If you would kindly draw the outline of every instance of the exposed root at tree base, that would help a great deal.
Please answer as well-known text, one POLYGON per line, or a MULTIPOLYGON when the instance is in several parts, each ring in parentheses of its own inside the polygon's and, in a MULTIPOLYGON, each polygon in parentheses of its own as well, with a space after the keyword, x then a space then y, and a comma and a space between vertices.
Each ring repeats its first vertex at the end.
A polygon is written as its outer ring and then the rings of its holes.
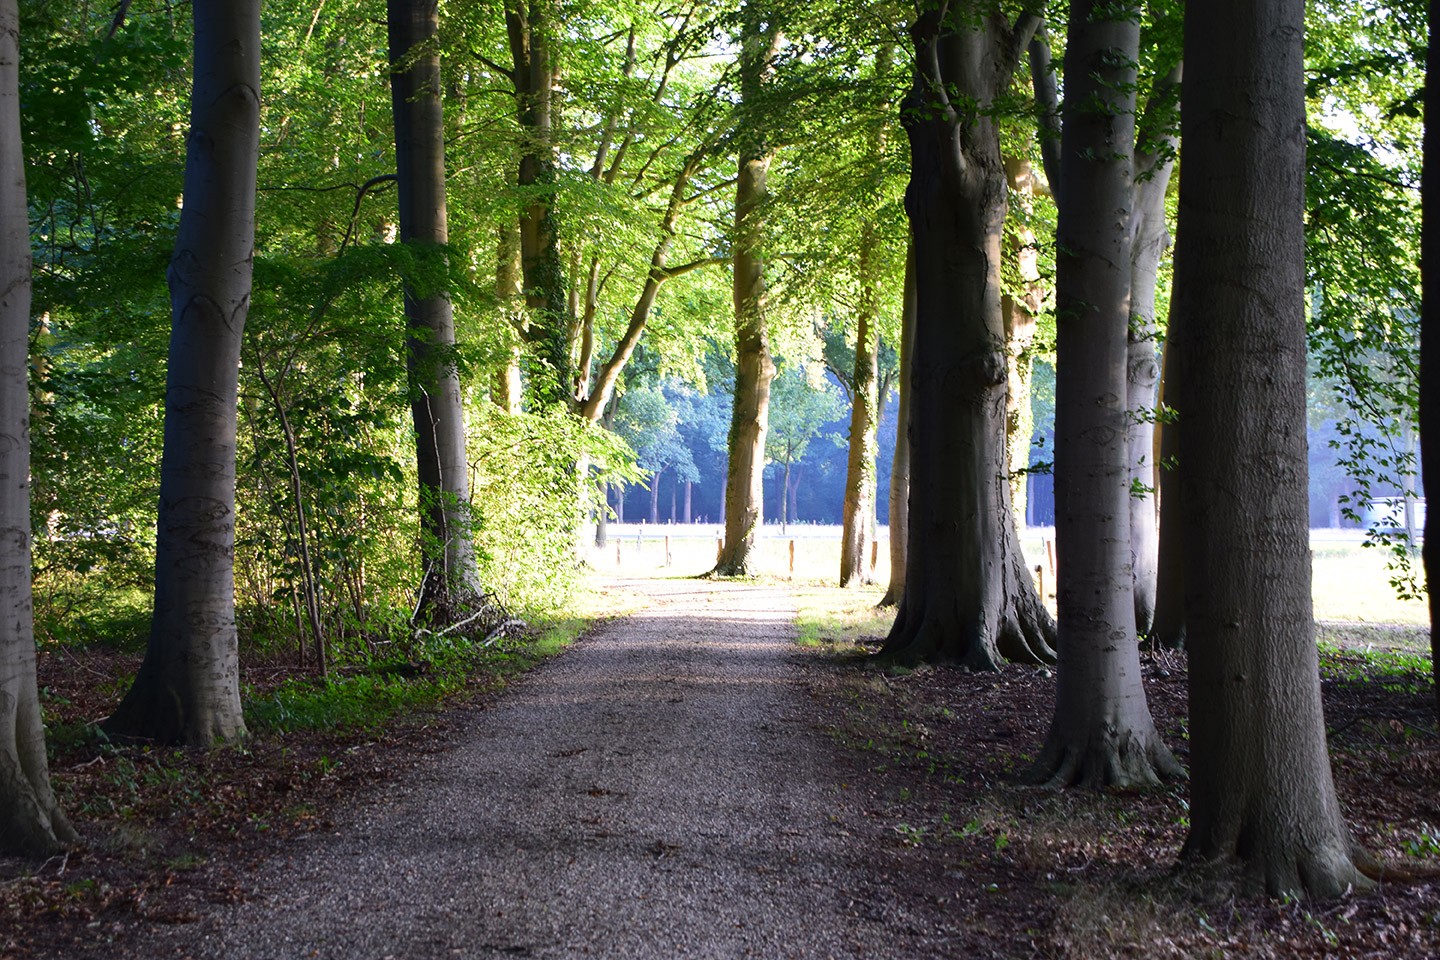
POLYGON ((1096 736, 1052 737, 1034 764, 1021 775, 1021 782, 1050 789, 1080 788, 1130 790, 1158 787, 1165 782, 1186 779, 1186 771, 1156 734, 1129 733, 1121 737, 1113 729, 1096 736))

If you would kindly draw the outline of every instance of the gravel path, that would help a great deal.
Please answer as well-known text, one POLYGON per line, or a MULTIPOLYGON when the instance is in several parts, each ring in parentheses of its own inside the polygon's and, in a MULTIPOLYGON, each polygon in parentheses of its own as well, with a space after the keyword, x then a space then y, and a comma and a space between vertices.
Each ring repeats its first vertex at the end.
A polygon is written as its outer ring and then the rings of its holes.
POLYGON ((492 708, 472 713, 457 747, 431 758, 404 781, 337 814, 335 831, 295 844, 288 857, 261 868, 251 899, 180 927, 157 931, 139 955, 267 958, 602 957, 920 958, 947 955, 955 932, 892 891, 885 877, 904 867, 840 778, 833 745, 814 729, 815 706, 800 685, 805 661, 791 646, 793 606, 784 589, 693 581, 633 581, 621 586, 651 596, 647 611, 605 626, 509 689, 492 708))

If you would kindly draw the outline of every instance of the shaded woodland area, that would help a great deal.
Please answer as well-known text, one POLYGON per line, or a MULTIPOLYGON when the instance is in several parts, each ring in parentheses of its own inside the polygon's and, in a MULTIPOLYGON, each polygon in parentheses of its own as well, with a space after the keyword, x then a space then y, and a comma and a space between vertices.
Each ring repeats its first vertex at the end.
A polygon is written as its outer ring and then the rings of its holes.
MULTIPOLYGON (((1040 750, 1005 776, 1063 798, 1072 788, 1122 798, 1186 795, 1179 873, 1225 879, 1244 896, 1333 899, 1435 874, 1438 849, 1377 844, 1374 817, 1357 837, 1335 790, 1311 603, 1312 437, 1334 448, 1336 476, 1317 501, 1358 523, 1373 498, 1391 496, 1405 518, 1370 532, 1402 596, 1426 595, 1418 534, 1421 460, 1440 456, 1433 371, 1440 335, 1420 279, 1437 271, 1424 119, 1430 8, 1422 3, 928 0, 910 4, 585 0, 273 4, 0 0, 0 418, 0 603, 0 843, 10 855, 66 857, 86 819, 52 788, 49 763, 183 747, 197 764, 232 764, 235 744, 266 753, 293 731, 329 731, 370 725, 502 680, 555 648, 588 585, 584 552, 645 488, 649 519, 704 516, 722 530, 711 577, 753 577, 765 518, 794 519, 806 450, 833 442, 842 534, 835 583, 865 585, 885 478, 890 562, 883 637, 865 646, 867 669, 978 690, 975 677, 1025 675, 1023 700, 1054 710, 1040 750), (1021 549, 1029 475, 1052 482, 1058 578, 1050 608, 1021 549), (1155 721, 1147 698, 1165 662, 1186 678, 1188 701, 1155 721), (1036 456, 1036 408, 1053 407, 1053 436, 1036 456), (895 439, 881 470, 878 435, 886 409, 895 439), (56 673, 91 656, 93 684, 56 673), (1033 678, 1053 679, 1053 702, 1034 697, 1033 678)), ((1400 732, 1435 739, 1435 719, 1407 701, 1400 732)))

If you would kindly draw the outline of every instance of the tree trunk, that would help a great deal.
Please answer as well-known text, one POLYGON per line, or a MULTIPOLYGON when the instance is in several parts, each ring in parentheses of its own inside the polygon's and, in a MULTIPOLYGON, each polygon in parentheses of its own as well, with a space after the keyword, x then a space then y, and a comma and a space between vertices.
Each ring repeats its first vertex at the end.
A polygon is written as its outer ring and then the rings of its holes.
POLYGON ((907 556, 910 477, 910 435, 911 376, 914 334, 915 306, 914 260, 912 247, 907 253, 903 298, 899 365, 896 440, 892 461, 888 504, 890 577, 886 592, 879 603, 879 607, 898 606, 904 595, 907 556))
POLYGON ((517 183, 530 200, 520 215, 521 258, 526 302, 529 313, 528 338, 540 347, 540 360, 544 367, 533 386, 542 400, 568 400, 576 392, 571 365, 570 334, 574 324, 569 305, 567 274, 560 255, 554 197, 557 186, 553 138, 553 90, 555 79, 549 43, 556 13, 553 0, 507 0, 505 17, 513 65, 512 74, 522 146, 517 183))
POLYGON ((686 481, 684 485, 683 510, 683 522, 687 524, 692 523, 692 499, 693 481, 686 481))
POLYGON ((258 159, 260 30, 257 0, 198 0, 193 5, 194 73, 182 213, 169 276, 172 310, 156 551, 155 603, 147 651, 133 686, 104 726, 112 736, 205 746, 243 736, 233 582, 237 387, 241 340, 250 298, 254 239, 255 180, 258 159))
MULTIPOLYGON (((595 421, 614 395, 615 387, 643 335, 662 284, 674 277, 717 261, 708 258, 675 267, 668 266, 668 258, 692 175, 698 169, 701 158, 696 155, 689 157, 672 185, 670 198, 660 224, 660 235, 653 249, 650 265, 641 293, 632 309, 625 333, 620 337, 609 359, 604 362, 595 378, 595 382, 578 404, 578 411, 583 418, 595 421)), ((589 376, 587 363, 584 376, 589 376)))
MULTIPOLYGON (((523 295, 523 283, 520 259, 519 229, 513 224, 501 224, 499 231, 499 240, 497 248, 496 295, 517 337, 524 327, 523 295)), ((515 342, 508 350, 506 363, 496 373, 492 391, 492 400, 501 410, 510 415, 518 415, 522 408, 523 387, 521 375, 519 342, 515 342)))
POLYGON ((880 656, 895 662, 954 661, 974 669, 997 669, 1001 657, 1028 662, 1050 661, 1054 626, 1039 597, 1021 551, 1011 508, 1005 451, 1006 361, 1000 306, 1000 254, 1006 186, 994 116, 988 108, 1007 89, 1018 58, 1038 20, 1027 14, 1014 30, 997 15, 984 16, 962 2, 942 16, 933 10, 920 14, 911 30, 917 54, 917 76, 901 112, 911 145, 912 175, 905 199, 913 236, 917 300, 912 374, 910 523, 904 599, 880 656))
POLYGON ((1185 644, 1184 585, 1185 553, 1185 531, 1181 523, 1178 464, 1180 422, 1178 418, 1180 390, 1179 371, 1175 348, 1182 320, 1172 307, 1165 345, 1162 354, 1162 377, 1159 394, 1160 402, 1178 415, 1156 426, 1159 431, 1158 459, 1159 517, 1155 613, 1150 630, 1144 637, 1150 645, 1163 649, 1182 649, 1185 644))
MULTIPOLYGON (((725 498, 725 536, 714 572, 721 575, 738 576, 753 573, 758 538, 763 519, 763 475, 771 383, 775 375, 766 322, 763 238, 766 226, 763 209, 771 150, 758 126, 760 120, 752 115, 742 123, 735 211, 735 243, 733 257, 733 298, 735 317, 736 369, 725 498)), ((741 44, 741 85, 744 102, 755 103, 772 69, 778 38, 773 25, 764 25, 748 6, 741 44)))
POLYGON ((863 226, 858 254, 861 290, 852 385, 852 402, 842 522, 840 585, 844 587, 868 582, 867 555, 875 509, 874 496, 876 470, 879 338, 877 328, 877 290, 871 267, 875 241, 873 225, 868 223, 863 226))
POLYGON ((1131 311, 1131 236, 1129 219, 1114 212, 1128 209, 1132 195, 1136 65, 1139 57, 1140 10, 1097 0, 1077 0, 1072 5, 1065 59, 1067 85, 1061 146, 1057 248, 1056 522, 1058 631, 1057 692, 1052 725, 1044 747, 1025 778, 1052 786, 1135 787, 1183 774, 1156 731, 1145 699, 1135 629, 1129 531, 1130 492, 1127 435, 1127 336, 1131 311))
MULTIPOLYGON (((478 593, 469 510, 469 484, 463 401, 454 357, 455 333, 452 303, 445 293, 422 298, 407 284, 403 295, 407 326, 407 370, 410 384, 420 492, 422 550, 427 572, 420 607, 441 621, 456 620, 478 593)), ((432 45, 438 30, 437 0, 388 0, 388 14, 392 101, 396 139, 400 239, 424 255, 440 255, 440 247, 448 242, 443 121, 438 50, 432 45)))
MULTIPOLYGON (((1420 444, 1422 477, 1440 478, 1440 294, 1440 189, 1440 133, 1436 133, 1436 109, 1425 113, 1422 182, 1422 298, 1420 364, 1420 444)), ((1440 621, 1440 510, 1427 511, 1424 532, 1423 562, 1425 571, 1431 624, 1432 668, 1434 677, 1437 715, 1440 715, 1440 635, 1436 628, 1440 621)), ((1440 5, 1432 0, 1429 4, 1429 43, 1427 51, 1425 88, 1426 102, 1432 105, 1440 104, 1440 47, 1435 41, 1437 9, 1440 5)))
POLYGON ((1307 485, 1303 205, 1305 149, 1303 51, 1304 4, 1299 0, 1254 4, 1237 0, 1187 5, 1185 19, 1186 80, 1182 121, 1187 166, 1181 187, 1175 285, 1184 422, 1181 441, 1182 509, 1189 551, 1186 599, 1190 660, 1191 828, 1181 857, 1191 862, 1237 861, 1273 895, 1306 893, 1329 898, 1368 884, 1355 865, 1352 839, 1341 815, 1329 767, 1312 618, 1307 485))
POLYGON ((791 470, 791 462, 787 459, 783 466, 783 471, 781 479, 780 500, 780 522, 782 535, 788 533, 789 509, 789 493, 791 470))
POLYGON ((598 480, 597 484, 599 503, 596 520, 596 527, 594 541, 596 547, 606 547, 608 540, 608 525, 610 513, 610 507, 608 499, 608 492, 610 485, 607 481, 598 480))
POLYGON ((653 525, 658 524, 659 497, 660 479, 664 471, 663 467, 656 471, 652 477, 649 490, 650 494, 650 501, 649 522, 653 525))
MULTIPOLYGON (((1146 141, 1161 144, 1156 151, 1136 151, 1132 223, 1130 336, 1127 381, 1128 408, 1131 412, 1129 446, 1131 555, 1133 559, 1135 623, 1139 636, 1149 636, 1154 625, 1159 564, 1158 500, 1159 473, 1155 459, 1158 389, 1160 370, 1158 353, 1159 329, 1154 315, 1158 269, 1171 240, 1166 224, 1165 200, 1178 141, 1175 131, 1153 131, 1146 141)), ((1167 106, 1182 77, 1179 65, 1158 82, 1147 106, 1143 123, 1156 124, 1157 107, 1167 106)))
POLYGON ((38 698, 31 584, 30 459, 28 371, 31 294, 31 262, 18 89, 19 21, 16 0, 0 0, 0 273, 0 432, 0 623, 0 853, 43 857, 78 839, 56 802, 49 780, 43 724, 38 698))
POLYGON ((1031 383, 1034 361, 1032 350, 1038 316, 1045 300, 1045 287, 1039 271, 1039 249, 1035 235, 1026 222, 1033 213, 1033 198, 1037 190, 1035 174, 1028 160, 1008 158, 1003 163, 1010 193, 1022 207, 1025 215, 1021 223, 1005 233, 1005 260, 1014 263, 1023 286, 1023 296, 1003 295, 1001 300, 1008 366, 1008 384, 1006 418, 1007 454, 1010 471, 1012 509, 1018 526, 1025 526, 1028 479, 1027 473, 1034 430, 1034 420, 1031 404, 1031 383))
POLYGON ((624 513, 625 503, 625 487, 623 483, 617 483, 614 485, 615 493, 615 502, 616 522, 622 525, 625 521, 624 513))

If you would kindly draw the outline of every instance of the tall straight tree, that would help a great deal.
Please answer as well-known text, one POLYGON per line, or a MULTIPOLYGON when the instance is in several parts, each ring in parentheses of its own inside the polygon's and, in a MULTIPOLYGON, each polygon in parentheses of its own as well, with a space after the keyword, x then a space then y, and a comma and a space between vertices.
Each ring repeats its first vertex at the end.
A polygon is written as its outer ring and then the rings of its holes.
POLYGON ((561 258, 555 202, 557 183, 554 136, 555 78, 552 45, 558 17, 555 0, 506 0, 505 11, 506 30, 513 64, 508 76, 512 82, 521 134, 517 183, 527 198, 520 215, 521 260, 528 320, 524 335, 539 346, 540 358, 549 368, 539 381, 538 394, 544 399, 563 400, 573 395, 570 343, 574 322, 565 267, 561 258))
POLYGON ((900 662, 951 660, 976 669, 995 669, 1001 657, 1028 662, 1049 661, 1054 627, 1024 562, 1011 509, 1005 446, 1006 355, 1000 303, 1000 262, 1007 189, 996 123, 996 108, 1040 19, 1027 12, 1012 26, 997 1, 938 2, 923 0, 910 31, 916 52, 914 81, 901 111, 911 148, 912 171, 906 199, 915 256, 916 314, 910 410, 911 476, 905 595, 881 656, 900 662))
POLYGON ((44 733, 37 691, 31 580, 29 397, 27 385, 31 296, 31 263, 18 88, 19 22, 16 0, 0 0, 0 852, 44 856, 77 838, 59 808, 49 782, 44 733))
POLYGON ((725 533, 715 572, 722 575, 743 575, 751 572, 763 513, 763 473, 769 418, 770 386, 776 371, 770 350, 765 307, 764 207, 772 147, 766 135, 761 101, 763 88, 773 72, 779 37, 778 29, 751 0, 743 5, 740 59, 741 113, 737 137, 739 178, 736 185, 733 285, 736 368, 725 497, 725 533))
POLYGON ((1134 786, 1181 774, 1181 769, 1159 737, 1146 704, 1136 639, 1130 540, 1127 374, 1129 363, 1136 81, 1140 34, 1139 3, 1077 0, 1072 4, 1065 58, 1066 89, 1058 185, 1056 439, 1055 444, 1058 635, 1057 696, 1051 731, 1028 778, 1053 785, 1134 786))
POLYGON ((876 277, 872 266, 875 256, 876 237, 873 223, 867 222, 862 227, 858 257, 861 288, 851 394, 852 401, 842 519, 840 586, 855 586, 867 582, 866 555, 875 514, 877 425, 879 401, 879 346, 876 277))
POLYGON ((197 0, 193 3, 194 67, 183 206, 169 277, 172 309, 156 549, 155 602, 148 647, 135 682, 104 728, 113 735, 200 746, 243 736, 233 582, 238 367, 242 335, 250 302, 254 239, 255 190, 259 131, 260 0, 197 0))
POLYGON ((1303 225, 1305 158, 1304 0, 1215 0, 1186 6, 1182 129, 1186 165, 1180 190, 1174 309, 1180 317, 1177 346, 1184 422, 1180 443, 1182 521, 1187 539, 1186 610, 1190 666, 1191 826, 1182 856, 1194 862, 1237 861, 1271 893, 1333 896, 1368 883, 1356 865, 1353 842, 1341 815, 1329 765, 1313 630, 1308 526, 1303 225))
POLYGON ((887 590, 877 605, 881 607, 898 606, 904 594, 905 572, 908 543, 910 469, 909 429, 911 396, 910 373, 913 363, 915 296, 913 249, 907 249, 902 310, 898 386, 896 440, 892 460, 888 510, 891 571, 887 590))
MULTIPOLYGON (((841 587, 869 582, 866 557, 875 521, 877 471, 876 466, 878 422, 884 399, 879 388, 879 288, 881 271, 877 267, 881 241, 877 215, 867 212, 860 226, 859 246, 856 252, 859 291, 854 363, 850 380, 852 406, 848 443, 847 472, 843 502, 840 577, 841 587)), ((876 126, 868 138, 869 162, 881 167, 889 148, 888 124, 894 122, 889 115, 884 123, 876 126)), ((891 79, 894 51, 894 42, 886 41, 876 53, 875 77, 879 84, 891 79)), ((887 115, 892 113, 891 97, 885 97, 881 104, 887 115)))
MULTIPOLYGON (((454 355, 455 335, 452 302, 444 292, 422 291, 407 283, 404 294, 408 371, 416 445, 425 563, 429 573, 423 586, 422 605, 443 620, 458 616, 459 606, 473 600, 475 569, 469 510, 468 470, 462 397, 454 355)), ((448 240, 443 123, 439 55, 435 40, 438 29, 437 0, 389 0, 387 9, 401 242, 412 245, 421 256, 440 256, 448 240)))
POLYGON ((1155 617, 1159 570, 1159 546, 1157 492, 1159 481, 1156 460, 1156 412, 1161 369, 1158 352, 1159 328, 1155 315, 1159 267, 1170 244, 1165 201, 1178 148, 1178 133, 1173 114, 1183 68, 1177 65, 1157 81, 1141 119, 1134 159, 1130 285, 1131 296, 1127 377, 1127 404, 1131 420, 1129 433, 1130 513, 1130 545, 1134 568, 1134 603, 1136 628, 1140 636, 1151 635, 1155 617))

